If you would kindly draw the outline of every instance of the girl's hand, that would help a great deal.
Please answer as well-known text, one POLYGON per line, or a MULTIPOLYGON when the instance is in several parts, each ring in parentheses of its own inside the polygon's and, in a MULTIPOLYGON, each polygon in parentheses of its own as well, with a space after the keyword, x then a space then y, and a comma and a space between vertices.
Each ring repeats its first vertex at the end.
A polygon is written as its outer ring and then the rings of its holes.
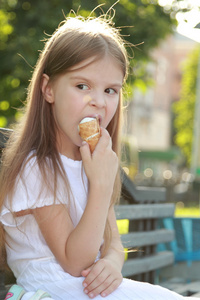
POLYGON ((112 293, 121 283, 123 278, 121 273, 114 263, 111 261, 107 259, 103 258, 98 261, 89 268, 85 270, 82 271, 81 275, 86 278, 83 280, 84 291, 91 299, 95 297, 100 294, 103 297, 105 297, 112 293))
POLYGON ((85 143, 80 147, 80 151, 82 158, 84 168, 89 181, 90 185, 98 185, 101 189, 106 191, 110 189, 112 191, 119 163, 118 162, 118 158, 116 154, 112 149, 112 141, 110 136, 106 129, 101 128, 101 136, 99 141, 92 155, 90 152, 89 145, 85 143))

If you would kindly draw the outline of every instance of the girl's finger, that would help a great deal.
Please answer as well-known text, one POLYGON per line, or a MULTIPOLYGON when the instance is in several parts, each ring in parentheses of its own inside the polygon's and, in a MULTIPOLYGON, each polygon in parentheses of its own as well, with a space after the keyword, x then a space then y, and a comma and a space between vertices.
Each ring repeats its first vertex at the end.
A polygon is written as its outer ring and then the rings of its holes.
POLYGON ((110 294, 111 293, 119 286, 120 282, 119 280, 115 279, 114 279, 112 275, 110 275, 100 284, 93 289, 89 291, 89 288, 87 293, 90 298, 93 298, 100 294, 104 297, 110 294))
POLYGON ((118 288, 122 281, 123 280, 117 279, 113 281, 106 289, 101 292, 100 293, 102 297, 105 297, 112 293, 112 292, 118 288))
POLYGON ((87 277, 89 273, 91 270, 91 268, 90 268, 83 270, 81 273, 81 274, 83 277, 87 277))
POLYGON ((103 128, 101 128, 101 136, 99 141, 95 149, 102 148, 104 149, 105 148, 109 145, 111 144, 111 139, 109 134, 107 130, 103 128))
POLYGON ((82 144, 81 148, 80 146, 80 151, 83 163, 85 161, 89 161, 91 159, 91 155, 89 146, 87 142, 83 141, 82 144))
POLYGON ((90 292, 95 286, 95 285, 99 285, 99 283, 97 283, 97 279, 99 281, 102 276, 101 276, 103 273, 104 267, 100 264, 98 264, 98 261, 97 263, 93 265, 90 269, 90 271, 86 277, 83 283, 84 283, 84 287, 87 287, 87 290, 88 288, 90 292))
MULTIPOLYGON (((92 268, 92 266, 86 269, 81 272, 81 275, 86 278, 90 272, 92 268)), ((87 279, 85 279, 82 284, 83 284, 84 287, 87 287, 88 286, 87 279)))

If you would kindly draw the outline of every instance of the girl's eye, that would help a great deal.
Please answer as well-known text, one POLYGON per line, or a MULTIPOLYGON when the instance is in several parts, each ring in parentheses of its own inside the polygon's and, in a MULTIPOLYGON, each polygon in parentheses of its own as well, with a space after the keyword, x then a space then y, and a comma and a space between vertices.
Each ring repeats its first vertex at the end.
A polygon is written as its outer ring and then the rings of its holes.
POLYGON ((114 89, 112 88, 108 88, 104 91, 107 93, 112 95, 117 93, 118 92, 114 89))
POLYGON ((78 84, 77 87, 81 90, 87 90, 90 88, 85 84, 78 84))

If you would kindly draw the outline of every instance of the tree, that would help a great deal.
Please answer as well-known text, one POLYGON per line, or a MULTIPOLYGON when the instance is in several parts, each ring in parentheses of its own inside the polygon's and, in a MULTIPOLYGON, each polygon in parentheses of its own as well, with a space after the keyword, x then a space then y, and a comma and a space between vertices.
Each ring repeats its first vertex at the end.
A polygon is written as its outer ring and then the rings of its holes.
MULTIPOLYGON (((21 107, 26 97, 26 88, 29 82, 33 68, 37 60, 39 50, 43 49, 43 44, 42 40, 46 37, 45 33, 52 34, 59 22, 61 22, 71 9, 84 15, 89 15, 96 6, 106 2, 103 0, 96 0, 92 1, 84 0, 70 0, 66 1, 62 0, 52 0, 46 1, 36 0, 32 1, 24 0, 1 0, 0 13, 0 127, 8 126, 11 123, 15 122, 19 115, 17 108, 21 107)), ((149 52, 153 48, 168 34, 172 32, 175 21, 170 18, 170 9, 166 13, 163 8, 159 5, 157 0, 121 0, 115 5, 116 13, 114 20, 117 27, 121 27, 122 34, 125 35, 127 41, 136 45, 145 42, 134 49, 134 57, 131 64, 135 71, 135 77, 144 79, 144 69, 140 67, 149 59, 149 52)), ((105 5, 101 6, 105 12, 113 5, 114 1, 107 0, 105 5)), ((100 7, 94 13, 98 14, 102 12, 100 7)), ((135 81, 132 76, 132 83, 135 81)))
POLYGON ((191 162, 191 159, 193 135, 194 113, 196 97, 196 86, 197 78, 198 60, 200 53, 200 49, 198 46, 189 56, 185 63, 183 70, 183 74, 181 86, 182 86, 180 100, 173 105, 173 109, 175 116, 174 124, 176 131, 174 140, 177 145, 181 148, 186 157, 189 166, 191 162))

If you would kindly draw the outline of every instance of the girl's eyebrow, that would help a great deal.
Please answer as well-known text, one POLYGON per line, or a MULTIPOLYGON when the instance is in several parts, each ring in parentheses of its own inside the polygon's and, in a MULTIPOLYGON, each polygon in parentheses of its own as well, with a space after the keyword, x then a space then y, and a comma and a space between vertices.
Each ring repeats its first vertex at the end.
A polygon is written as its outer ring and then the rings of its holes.
POLYGON ((74 75, 70 76, 70 80, 84 80, 82 81, 86 80, 89 81, 91 80, 86 77, 82 76, 72 76, 74 75))
MULTIPOLYGON (((87 78, 88 77, 80 76, 72 76, 74 75, 70 76, 70 80, 81 80, 85 81, 92 82, 92 80, 87 78)), ((111 83, 111 82, 107 84, 106 82, 107 87, 108 86, 112 86, 120 88, 122 88, 123 84, 119 82, 115 82, 111 83)))

